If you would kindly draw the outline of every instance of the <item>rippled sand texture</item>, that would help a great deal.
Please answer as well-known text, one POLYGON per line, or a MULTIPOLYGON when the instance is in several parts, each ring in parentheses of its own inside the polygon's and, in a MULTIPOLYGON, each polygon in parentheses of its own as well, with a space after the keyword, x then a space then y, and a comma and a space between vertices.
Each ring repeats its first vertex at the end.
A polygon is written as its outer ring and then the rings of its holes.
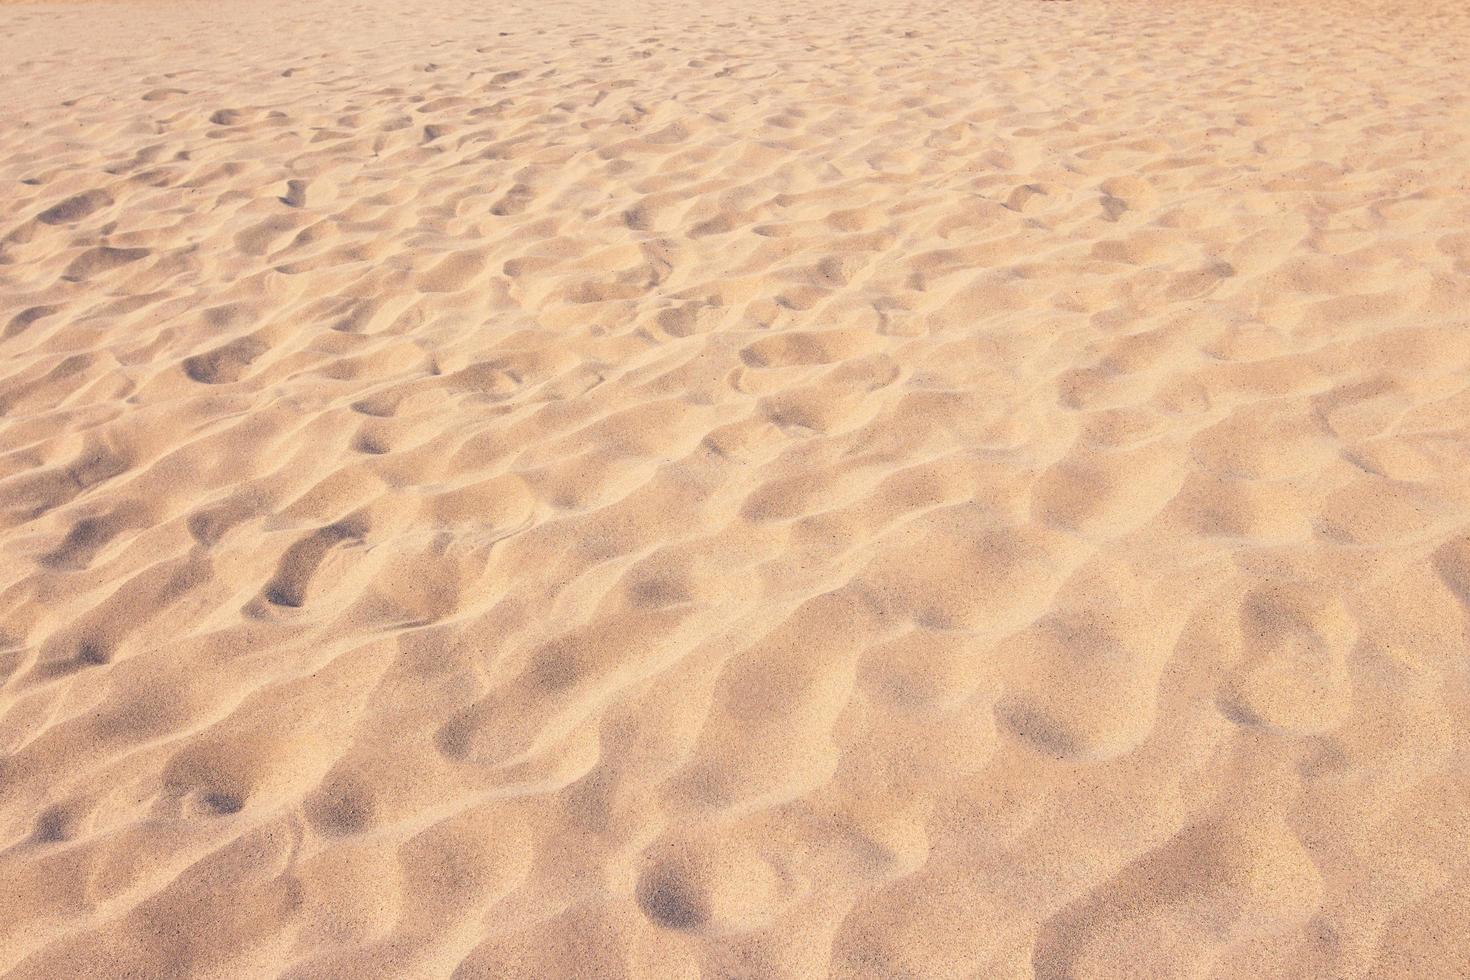
POLYGON ((1442 978, 1470 972, 1470 59, 1465 4, 1219 0, 660 4, 291 3, 3 8, 0 26, 0 971, 10 978, 584 978, 1442 978))

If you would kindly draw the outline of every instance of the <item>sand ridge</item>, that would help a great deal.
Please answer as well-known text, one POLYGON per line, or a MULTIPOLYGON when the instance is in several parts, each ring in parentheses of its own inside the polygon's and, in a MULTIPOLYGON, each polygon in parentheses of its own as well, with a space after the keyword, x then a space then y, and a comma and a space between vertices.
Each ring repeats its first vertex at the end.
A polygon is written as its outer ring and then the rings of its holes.
POLYGON ((1466 645, 1470 579, 1470 96, 1463 83, 1470 16, 1460 4, 1040 2, 684 5, 307 3, 4 7, 0 14, 0 858, 0 973, 29 977, 1413 977, 1470 975, 1466 645))

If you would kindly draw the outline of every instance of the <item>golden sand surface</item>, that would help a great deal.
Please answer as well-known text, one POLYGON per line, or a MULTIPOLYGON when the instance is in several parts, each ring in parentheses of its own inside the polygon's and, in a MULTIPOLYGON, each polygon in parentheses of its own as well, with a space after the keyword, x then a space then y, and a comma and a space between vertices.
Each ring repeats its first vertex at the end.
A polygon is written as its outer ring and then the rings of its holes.
POLYGON ((1470 6, 1459 0, 932 0, 688 2, 267 0, 259 3, 7 4, 0 12, 0 975, 9 978, 1234 978, 1470 977, 1470 6))

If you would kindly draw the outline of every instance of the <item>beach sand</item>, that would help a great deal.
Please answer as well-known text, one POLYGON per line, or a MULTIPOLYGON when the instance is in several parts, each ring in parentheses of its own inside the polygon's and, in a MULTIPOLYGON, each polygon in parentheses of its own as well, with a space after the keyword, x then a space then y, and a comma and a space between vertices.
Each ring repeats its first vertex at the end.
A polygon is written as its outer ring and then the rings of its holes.
POLYGON ((1470 9, 1460 0, 1037 0, 671 3, 271 0, 0 7, 0 976, 22 978, 1412 978, 1470 977, 1470 9))

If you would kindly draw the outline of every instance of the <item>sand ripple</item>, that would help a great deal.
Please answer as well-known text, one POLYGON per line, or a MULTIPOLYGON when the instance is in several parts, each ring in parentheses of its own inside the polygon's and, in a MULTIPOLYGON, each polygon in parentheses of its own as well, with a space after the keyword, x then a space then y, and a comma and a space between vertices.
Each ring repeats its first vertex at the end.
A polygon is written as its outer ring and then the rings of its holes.
POLYGON ((259 4, 0 7, 0 973, 29 977, 1441 977, 1470 975, 1470 671, 1470 113, 1464 4, 1226 0, 732 5, 271 1, 259 4))

